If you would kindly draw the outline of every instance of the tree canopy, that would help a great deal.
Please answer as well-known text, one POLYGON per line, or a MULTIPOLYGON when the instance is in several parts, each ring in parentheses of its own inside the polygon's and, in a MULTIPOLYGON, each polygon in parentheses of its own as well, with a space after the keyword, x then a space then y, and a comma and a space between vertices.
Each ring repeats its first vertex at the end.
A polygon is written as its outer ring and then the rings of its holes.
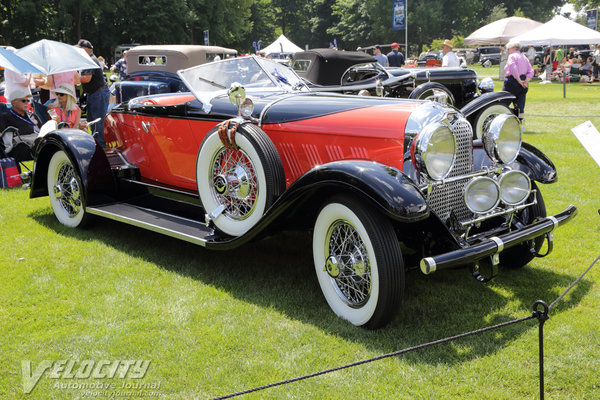
MULTIPOLYGON (((131 0, 124 2, 117 0, 3 0, 0 4, 0 44, 21 47, 43 38, 72 43, 83 37, 94 43, 96 55, 110 56, 117 45, 124 43, 163 44, 204 44, 203 32, 208 29, 210 43, 246 52, 252 50, 252 42, 261 40, 265 46, 282 33, 301 47, 327 47, 335 38, 339 48, 349 50, 378 43, 404 42, 405 32, 392 30, 392 0, 131 0)), ((548 21, 556 10, 569 0, 407 0, 408 41, 412 51, 418 51, 439 39, 466 36, 489 21, 490 17, 504 13, 508 15, 520 15, 543 22, 548 21)), ((600 4, 600 0, 571 0, 576 6, 587 7, 600 4)))

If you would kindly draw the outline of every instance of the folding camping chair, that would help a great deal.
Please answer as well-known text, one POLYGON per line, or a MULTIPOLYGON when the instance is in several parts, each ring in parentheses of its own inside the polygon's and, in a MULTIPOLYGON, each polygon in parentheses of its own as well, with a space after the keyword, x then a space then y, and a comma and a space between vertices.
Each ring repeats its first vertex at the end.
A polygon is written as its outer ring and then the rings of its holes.
POLYGON ((21 173, 21 164, 25 169, 30 170, 23 162, 33 160, 33 153, 34 143, 28 138, 23 138, 19 133, 18 129, 12 126, 10 126, 0 133, 0 158, 14 158, 17 163, 17 167, 21 173))

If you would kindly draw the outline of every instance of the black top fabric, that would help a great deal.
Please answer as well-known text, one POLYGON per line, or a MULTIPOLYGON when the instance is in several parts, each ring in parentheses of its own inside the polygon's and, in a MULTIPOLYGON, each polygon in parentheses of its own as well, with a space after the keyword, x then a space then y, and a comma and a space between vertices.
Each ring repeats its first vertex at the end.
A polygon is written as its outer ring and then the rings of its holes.
POLYGON ((293 57, 294 61, 299 60, 310 60, 310 65, 306 72, 296 71, 298 75, 313 83, 320 85, 340 85, 340 81, 343 73, 350 67, 357 64, 373 62, 378 62, 375 58, 367 53, 356 51, 341 51, 329 49, 314 49, 307 51, 299 52, 295 53, 293 57))
MULTIPOLYGON (((97 90, 107 86, 106 77, 103 72, 102 68, 96 68, 97 69, 82 70, 80 75, 92 75, 90 82, 86 83, 82 83, 82 86, 84 93, 89 94, 95 93, 97 90)), ((94 54, 91 54, 90 57, 99 67, 101 66, 100 62, 94 54)))

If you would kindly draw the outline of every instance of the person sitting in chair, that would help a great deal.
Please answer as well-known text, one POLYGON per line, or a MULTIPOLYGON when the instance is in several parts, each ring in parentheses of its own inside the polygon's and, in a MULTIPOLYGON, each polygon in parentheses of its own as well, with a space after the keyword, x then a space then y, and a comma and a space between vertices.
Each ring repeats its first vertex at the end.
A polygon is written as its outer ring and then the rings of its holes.
POLYGON ((16 161, 26 161, 32 159, 32 149, 39 132, 39 123, 35 117, 29 111, 29 106, 32 100, 31 92, 27 89, 16 89, 8 94, 12 108, 0 115, 0 135, 7 129, 5 128, 14 127, 19 131, 15 138, 10 132, 10 137, 3 135, 1 143, 7 156, 15 158, 16 161))
POLYGON ((52 90, 52 92, 56 97, 57 100, 49 106, 48 112, 53 120, 62 125, 69 128, 80 128, 81 109, 77 106, 76 99, 75 88, 73 84, 64 82, 59 85, 59 86, 52 90))

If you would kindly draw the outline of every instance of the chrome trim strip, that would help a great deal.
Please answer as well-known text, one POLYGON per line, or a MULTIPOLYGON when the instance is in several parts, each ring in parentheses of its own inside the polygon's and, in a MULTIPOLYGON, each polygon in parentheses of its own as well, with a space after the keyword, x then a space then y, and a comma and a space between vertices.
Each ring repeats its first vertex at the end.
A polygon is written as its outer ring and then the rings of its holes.
POLYGON ((497 251, 498 253, 503 251, 504 247, 504 243, 500 238, 496 236, 493 236, 489 238, 489 239, 495 242, 497 246, 497 251))
POLYGON ((499 212, 488 214, 469 221, 461 222, 460 225, 463 228, 467 227, 486 220, 491 218, 500 216, 515 212, 530 206, 536 204, 536 200, 530 203, 526 203, 503 210, 499 212))
POLYGON ((442 186, 463 180, 467 180, 476 177, 488 175, 493 174, 500 174, 502 170, 501 168, 488 169, 486 166, 483 170, 464 175, 448 178, 442 180, 436 181, 431 181, 419 187, 420 190, 424 190, 431 186, 432 187, 442 186))
MULTIPOLYGON (((203 239, 169 229, 153 224, 137 220, 103 210, 92 207, 87 207, 86 211, 91 214, 100 216, 120 222, 159 233, 205 247, 207 241, 203 239)), ((146 210, 165 215, 184 221, 198 223, 198 221, 190 220, 185 218, 173 216, 172 214, 167 214, 159 211, 147 209, 142 207, 135 207, 141 210, 146 210)))

